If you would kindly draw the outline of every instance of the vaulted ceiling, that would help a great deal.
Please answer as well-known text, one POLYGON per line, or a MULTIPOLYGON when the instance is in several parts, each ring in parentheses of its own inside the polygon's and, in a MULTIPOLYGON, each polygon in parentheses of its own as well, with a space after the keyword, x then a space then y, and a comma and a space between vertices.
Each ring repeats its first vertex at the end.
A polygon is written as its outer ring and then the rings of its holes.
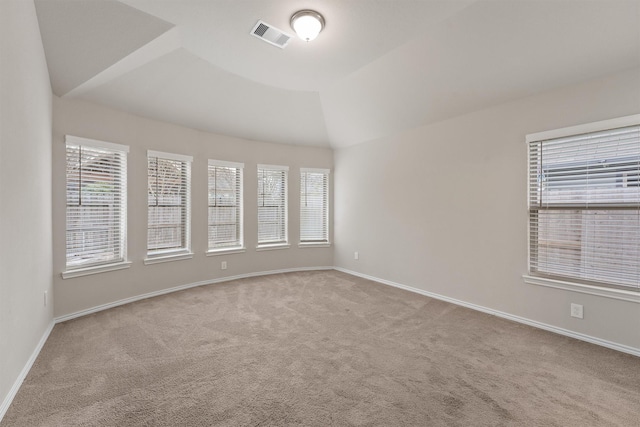
POLYGON ((640 66, 640 0, 222 0, 35 0, 53 91, 58 96, 82 99, 140 115, 206 131, 262 141, 306 145, 344 147, 557 87, 640 66), (309 43, 296 38, 283 50, 249 35, 258 19, 291 34, 289 19, 295 11, 308 8, 321 12, 326 20, 326 27, 317 39, 309 43))

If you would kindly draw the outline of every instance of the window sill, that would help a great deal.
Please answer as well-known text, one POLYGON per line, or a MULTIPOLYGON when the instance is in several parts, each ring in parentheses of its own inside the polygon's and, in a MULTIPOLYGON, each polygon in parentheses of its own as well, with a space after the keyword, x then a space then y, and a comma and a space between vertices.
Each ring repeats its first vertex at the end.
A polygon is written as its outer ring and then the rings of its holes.
POLYGON ((186 253, 182 253, 169 255, 165 255, 153 257, 151 257, 144 259, 144 264, 147 265, 160 263, 167 262, 189 259, 193 258, 193 253, 190 252, 186 253))
POLYGON ((206 253, 206 256, 210 256, 227 255, 232 254, 243 253, 247 250, 243 247, 239 248, 224 248, 208 250, 206 253))
POLYGON ((528 275, 522 275, 525 283, 529 284, 542 286, 599 296, 626 301, 631 302, 640 303, 640 292, 618 289, 601 287, 570 282, 528 275))
POLYGON ((318 243, 312 242, 302 242, 298 244, 299 249, 300 248, 326 248, 331 247, 331 244, 327 242, 316 242, 318 243))
POLYGON ((256 247, 256 251, 265 251, 272 250, 289 249, 290 247, 291 246, 287 243, 283 243, 285 244, 279 243, 281 244, 267 244, 259 245, 256 247))
POLYGON ((112 264, 102 265, 71 270, 68 270, 61 273, 62 278, 66 279, 83 276, 101 273, 111 271, 126 269, 131 266, 131 262, 127 261, 112 264))

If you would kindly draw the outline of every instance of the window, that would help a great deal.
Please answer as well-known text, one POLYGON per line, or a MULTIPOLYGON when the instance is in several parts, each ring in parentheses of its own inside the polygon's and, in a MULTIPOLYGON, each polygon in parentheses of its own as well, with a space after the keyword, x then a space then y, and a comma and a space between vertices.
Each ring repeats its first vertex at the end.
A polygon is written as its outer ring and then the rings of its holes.
POLYGON ((328 202, 329 170, 325 169, 305 169, 301 169, 300 190, 300 242, 304 244, 325 244, 329 243, 329 217, 328 202))
POLYGON ((148 238, 147 249, 149 257, 178 255, 190 253, 190 169, 192 158, 188 156, 158 152, 148 151, 148 238))
POLYGON ((530 274, 568 280, 580 283, 634 290, 640 290, 640 115, 528 136, 529 152, 529 204, 530 274))
POLYGON ((213 160, 209 160, 208 165, 208 246, 209 250, 239 249, 243 248, 242 200, 242 182, 243 164, 213 160))
POLYGON ((258 165, 258 245, 287 245, 287 185, 288 167, 280 166, 258 165))
POLYGON ((66 271, 123 263, 126 259, 126 226, 127 172, 126 156, 129 150, 127 146, 66 135, 66 271))

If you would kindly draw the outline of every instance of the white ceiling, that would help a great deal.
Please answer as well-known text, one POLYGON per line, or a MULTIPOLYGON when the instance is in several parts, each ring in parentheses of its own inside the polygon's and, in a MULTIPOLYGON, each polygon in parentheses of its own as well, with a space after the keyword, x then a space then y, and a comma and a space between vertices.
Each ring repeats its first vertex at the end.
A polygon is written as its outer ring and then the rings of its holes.
POLYGON ((389 135, 407 129, 557 87, 640 66, 640 0, 120 0, 35 0, 53 90, 56 95, 87 100, 144 116, 207 131, 262 141, 308 145, 341 147, 389 135), (283 50, 267 44, 248 34, 259 19, 290 33, 289 18, 297 9, 312 8, 324 14, 327 27, 314 42, 306 43, 296 38, 283 50))

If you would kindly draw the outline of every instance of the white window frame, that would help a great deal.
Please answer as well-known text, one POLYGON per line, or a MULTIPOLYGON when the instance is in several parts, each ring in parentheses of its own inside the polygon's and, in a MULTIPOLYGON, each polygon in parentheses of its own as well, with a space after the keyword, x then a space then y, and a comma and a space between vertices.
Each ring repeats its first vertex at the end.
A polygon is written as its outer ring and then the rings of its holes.
MULTIPOLYGON (((235 196, 237 201, 236 210, 237 208, 237 228, 238 238, 235 244, 225 245, 210 245, 210 237, 208 232, 208 246, 207 255, 218 255, 244 252, 244 224, 243 199, 244 163, 208 159, 208 163, 207 184, 209 193, 211 193, 211 188, 208 181, 209 175, 211 172, 211 168, 222 168, 235 169, 238 176, 238 182, 236 186, 236 192, 235 196)), ((211 206, 210 201, 208 196, 208 210, 216 206, 211 206)), ((208 230, 212 224, 208 223, 208 230)), ((207 212, 207 218, 209 218, 209 212, 207 212)))
MULTIPOLYGON (((531 213, 532 209, 531 202, 531 171, 528 171, 529 181, 527 188, 527 195, 529 215, 528 228, 528 274, 522 275, 525 283, 599 296, 620 300, 640 303, 640 288, 622 287, 613 286, 609 284, 589 281, 583 281, 577 278, 568 278, 542 274, 532 271, 531 213)), ((640 125, 640 114, 559 129, 526 135, 526 145, 536 142, 615 129, 640 125)), ((530 161, 528 152, 527 157, 527 164, 531 167, 530 161)))
POLYGON ((288 237, 288 177, 289 166, 257 164, 257 168, 258 192, 257 197, 258 201, 257 216, 257 233, 258 243, 256 248, 258 250, 286 249, 290 247, 288 237), (259 188, 260 172, 261 170, 275 172, 284 172, 283 195, 283 225, 284 239, 280 240, 260 240, 260 223, 261 196, 259 188))
MULTIPOLYGON (((119 256, 112 260, 106 261, 88 261, 70 265, 68 261, 69 251, 67 237, 65 239, 66 254, 65 269, 61 274, 64 279, 81 276, 128 268, 131 264, 127 259, 127 155, 129 151, 129 147, 125 145, 68 135, 65 135, 65 152, 66 154, 69 147, 78 147, 80 151, 82 148, 104 150, 120 156, 119 163, 120 167, 118 172, 120 177, 119 184, 120 189, 118 200, 120 208, 116 216, 119 226, 117 230, 117 245, 119 249, 119 256)), ((65 217, 65 236, 69 231, 69 208, 68 204, 69 184, 69 175, 66 175, 65 197, 67 201, 65 217)), ((85 167, 80 163, 80 178, 85 167)), ((64 160, 67 161, 67 153, 64 160)))
POLYGON ((330 247, 330 231, 329 226, 330 222, 329 217, 330 211, 329 207, 330 187, 330 169, 314 168, 300 168, 300 240, 299 247, 330 247), (303 235, 307 234, 310 232, 303 230, 304 225, 303 218, 305 206, 306 191, 304 187, 309 174, 322 175, 324 187, 323 189, 321 213, 324 219, 323 224, 323 235, 313 239, 303 239, 303 235))
POLYGON ((149 161, 153 158, 181 162, 185 164, 184 174, 183 178, 186 180, 185 198, 184 211, 183 215, 184 221, 184 239, 183 244, 180 248, 175 248, 155 250, 149 250, 149 208, 147 208, 147 257, 144 261, 145 264, 153 264, 162 262, 182 260, 192 258, 193 254, 191 250, 191 169, 193 160, 193 156, 149 150, 147 151, 147 180, 149 173, 149 161))

